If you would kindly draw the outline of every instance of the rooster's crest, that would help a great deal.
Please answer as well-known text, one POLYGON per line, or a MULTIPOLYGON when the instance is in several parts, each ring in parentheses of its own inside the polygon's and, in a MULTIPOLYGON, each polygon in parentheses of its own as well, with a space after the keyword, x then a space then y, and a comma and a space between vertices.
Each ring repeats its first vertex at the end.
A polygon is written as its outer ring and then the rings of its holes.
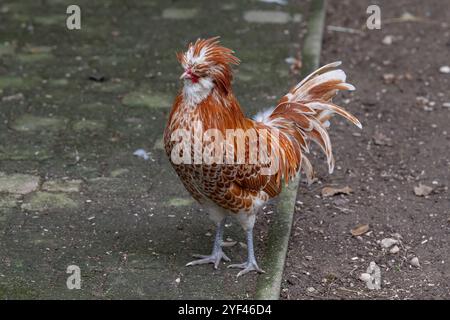
POLYGON ((240 61, 234 54, 234 51, 228 48, 221 46, 219 40, 219 36, 207 39, 199 39, 194 43, 189 43, 188 50, 184 53, 181 52, 176 55, 184 70, 188 70, 200 78, 203 77, 210 77, 214 80, 218 87, 228 92, 231 84, 232 76, 231 64, 238 65, 240 61))

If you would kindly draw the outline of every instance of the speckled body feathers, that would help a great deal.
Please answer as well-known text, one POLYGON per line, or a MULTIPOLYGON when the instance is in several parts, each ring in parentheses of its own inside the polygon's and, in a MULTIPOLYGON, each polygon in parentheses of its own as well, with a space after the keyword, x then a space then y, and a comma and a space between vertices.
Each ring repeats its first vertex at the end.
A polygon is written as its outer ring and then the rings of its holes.
MULTIPOLYGON (((330 116, 336 113, 346 118, 358 126, 361 126, 356 118, 330 101, 339 90, 354 90, 353 86, 345 82, 345 73, 341 70, 335 70, 339 63, 333 63, 323 67, 307 77, 280 100, 274 110, 259 118, 262 122, 245 117, 232 91, 231 85, 232 77, 231 65, 239 62, 231 50, 220 46, 216 38, 206 40, 200 40, 190 45, 186 54, 179 54, 178 58, 190 78, 184 81, 184 86, 176 98, 170 114, 164 136, 165 149, 170 159, 177 141, 172 138, 174 132, 181 129, 191 133, 193 137, 197 134, 212 128, 216 129, 226 137, 226 129, 254 130, 258 136, 262 129, 269 131, 270 146, 277 148, 278 155, 270 161, 276 161, 278 170, 270 175, 262 174, 262 169, 266 164, 227 164, 207 163, 177 164, 171 161, 174 168, 186 188, 196 200, 202 203, 213 203, 230 213, 244 213, 253 214, 267 201, 281 192, 283 181, 287 182, 302 169, 310 180, 313 174, 312 166, 307 156, 311 142, 317 143, 326 154, 330 172, 334 167, 331 143, 327 132, 330 116), (274 138, 273 132, 277 132, 278 139, 274 138)), ((246 142, 246 155, 251 146, 246 142)), ((190 156, 194 156, 193 149, 190 156)), ((202 150, 208 146, 203 145, 202 150)))

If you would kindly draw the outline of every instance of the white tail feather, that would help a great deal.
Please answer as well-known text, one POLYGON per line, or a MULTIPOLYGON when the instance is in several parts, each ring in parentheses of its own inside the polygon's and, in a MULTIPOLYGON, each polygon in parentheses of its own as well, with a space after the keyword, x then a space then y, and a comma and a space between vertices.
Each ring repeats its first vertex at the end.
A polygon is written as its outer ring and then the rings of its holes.
MULTIPOLYGON (((309 143, 312 141, 318 144, 326 155, 330 174, 334 171, 335 162, 332 150, 332 145, 327 130, 330 125, 329 119, 333 114, 337 113, 350 121, 360 128, 363 128, 358 119, 340 107, 332 103, 331 99, 336 95, 339 90, 355 90, 354 86, 346 82, 346 75, 344 71, 340 69, 334 69, 342 63, 340 61, 331 63, 320 68, 309 75, 304 79, 287 94, 282 98, 276 108, 272 108, 259 113, 255 116, 255 120, 278 129, 284 134, 289 137, 293 148, 299 152, 309 152, 309 143), (299 133, 305 141, 300 141, 299 133)), ((297 159, 293 159, 292 165, 296 168, 301 167, 306 174, 309 182, 311 181, 313 170, 311 164, 304 155, 297 159), (299 164, 295 161, 301 161, 299 164)))

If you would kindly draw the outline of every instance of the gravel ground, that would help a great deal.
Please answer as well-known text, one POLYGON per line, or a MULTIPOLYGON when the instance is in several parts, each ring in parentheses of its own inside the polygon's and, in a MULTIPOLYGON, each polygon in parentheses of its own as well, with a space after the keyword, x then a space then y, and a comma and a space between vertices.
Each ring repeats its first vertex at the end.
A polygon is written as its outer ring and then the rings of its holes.
MULTIPOLYGON (((328 175, 322 155, 316 157, 317 182, 308 187, 303 183, 299 191, 282 290, 282 299, 450 299, 449 239, 450 223, 450 197, 448 189, 450 178, 450 107, 450 77, 444 66, 449 66, 450 40, 450 7, 448 2, 436 0, 430 1, 409 0, 395 1, 375 1, 380 7, 382 15, 382 30, 361 29, 367 19, 366 8, 374 1, 331 1, 327 9, 327 28, 323 45, 322 64, 341 59, 350 81, 358 88, 355 92, 342 94, 336 101, 355 114, 364 125, 362 132, 340 119, 335 119, 331 129, 337 168, 333 175, 328 175), (360 278, 367 270, 371 262, 375 263, 381 274, 381 290, 371 290, 360 278), (352 193, 324 197, 323 187, 340 188, 351 187, 352 193), (332 26, 347 27, 353 30, 337 31, 332 26)), ((370 279, 369 285, 374 283, 373 274, 362 276, 370 279)))

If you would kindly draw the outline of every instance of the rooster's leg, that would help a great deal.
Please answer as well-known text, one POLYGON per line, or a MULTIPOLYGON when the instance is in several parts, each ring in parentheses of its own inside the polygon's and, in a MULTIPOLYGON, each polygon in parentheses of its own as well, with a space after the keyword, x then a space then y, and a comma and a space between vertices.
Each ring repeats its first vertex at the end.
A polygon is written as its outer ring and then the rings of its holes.
POLYGON ((247 273, 251 271, 255 271, 259 273, 265 273, 265 271, 260 268, 259 267, 256 261, 255 254, 254 256, 253 234, 253 228, 249 228, 246 232, 247 238, 247 243, 248 255, 247 262, 240 264, 233 264, 228 266, 228 268, 238 268, 243 269, 237 274, 237 278, 238 277, 247 273))
POLYGON ((222 219, 217 225, 215 240, 214 242, 213 251, 211 255, 195 255, 193 256, 200 259, 189 262, 186 266, 191 266, 201 264, 213 263, 216 270, 219 264, 222 259, 226 261, 231 261, 225 254, 222 249, 223 235, 224 228, 226 219, 222 219))

